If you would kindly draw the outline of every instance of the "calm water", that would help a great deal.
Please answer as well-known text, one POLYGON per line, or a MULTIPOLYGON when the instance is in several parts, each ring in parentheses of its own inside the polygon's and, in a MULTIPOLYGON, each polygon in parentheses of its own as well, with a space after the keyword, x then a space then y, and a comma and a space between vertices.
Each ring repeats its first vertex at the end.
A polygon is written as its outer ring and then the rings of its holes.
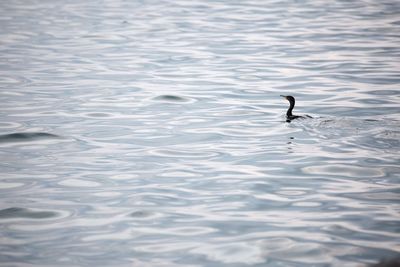
POLYGON ((151 267, 182 266, 323 266, 358 267, 400 255, 400 1, 255 1, 117 0, 61 1, 17 0, 0 2, 0 266, 147 266, 151 267), (284 122, 288 104, 280 94, 294 95, 298 101, 294 113, 311 115, 315 118, 289 123, 284 122))

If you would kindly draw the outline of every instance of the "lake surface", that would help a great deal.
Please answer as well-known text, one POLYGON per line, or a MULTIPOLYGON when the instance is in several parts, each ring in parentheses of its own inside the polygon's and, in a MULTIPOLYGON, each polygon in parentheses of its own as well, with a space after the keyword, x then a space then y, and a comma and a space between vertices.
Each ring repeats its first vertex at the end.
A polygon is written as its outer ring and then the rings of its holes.
POLYGON ((0 266, 149 266, 153 267, 214 266, 315 266, 362 267, 400 254, 400 1, 222 1, 95 0, 81 1, 19 0, 0 2, 0 266), (288 103, 281 94, 296 96, 295 114, 309 114, 312 118, 285 123, 288 103))

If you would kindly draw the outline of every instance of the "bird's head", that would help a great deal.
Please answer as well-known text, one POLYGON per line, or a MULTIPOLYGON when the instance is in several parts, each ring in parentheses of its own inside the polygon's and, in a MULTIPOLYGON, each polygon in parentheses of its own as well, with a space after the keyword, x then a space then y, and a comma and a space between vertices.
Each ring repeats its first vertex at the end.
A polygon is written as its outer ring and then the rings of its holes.
POLYGON ((281 95, 281 97, 283 97, 290 102, 290 103, 295 102, 295 98, 293 96, 289 96, 281 95))

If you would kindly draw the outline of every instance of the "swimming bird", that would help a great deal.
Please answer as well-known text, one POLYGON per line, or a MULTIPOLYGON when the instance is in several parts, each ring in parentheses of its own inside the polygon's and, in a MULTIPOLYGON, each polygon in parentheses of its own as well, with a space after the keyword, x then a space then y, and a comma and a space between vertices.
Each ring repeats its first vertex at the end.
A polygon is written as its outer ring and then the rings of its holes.
POLYGON ((302 118, 311 118, 311 116, 306 115, 304 116, 294 115, 293 116, 292 111, 295 105, 295 98, 292 96, 287 96, 281 95, 281 97, 283 97, 287 100, 289 101, 290 105, 288 110, 287 111, 286 116, 287 120, 285 121, 290 122, 292 120, 302 118))

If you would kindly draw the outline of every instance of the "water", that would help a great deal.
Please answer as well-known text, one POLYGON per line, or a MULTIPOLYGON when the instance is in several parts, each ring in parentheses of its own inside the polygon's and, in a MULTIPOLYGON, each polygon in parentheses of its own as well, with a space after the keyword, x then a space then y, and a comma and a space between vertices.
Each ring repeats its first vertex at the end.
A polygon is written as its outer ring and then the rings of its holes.
POLYGON ((0 8, 0 197, 0 266, 365 266, 383 259, 399 256, 400 248, 399 198, 400 158, 400 62, 400 2, 393 1, 121 1, 54 1, 1 1, 0 8), (309 114, 314 118, 286 123, 284 115, 288 104, 280 94, 296 96, 295 114, 309 114))

